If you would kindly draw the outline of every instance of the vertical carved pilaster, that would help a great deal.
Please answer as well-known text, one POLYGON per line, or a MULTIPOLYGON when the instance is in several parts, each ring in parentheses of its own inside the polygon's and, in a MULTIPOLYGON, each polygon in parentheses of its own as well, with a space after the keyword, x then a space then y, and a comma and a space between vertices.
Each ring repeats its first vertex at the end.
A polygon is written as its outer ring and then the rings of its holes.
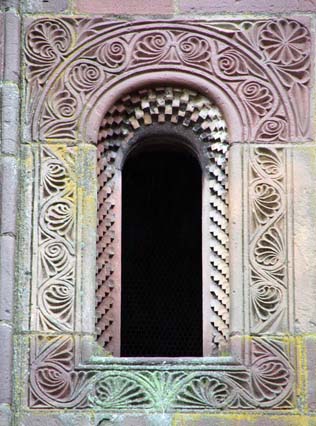
POLYGON ((250 178, 249 202, 250 214, 249 219, 250 235, 249 240, 250 290, 250 315, 251 333, 268 333, 272 334, 283 329, 286 320, 287 304, 287 291, 288 285, 287 268, 286 209, 286 152, 284 148, 278 148, 263 146, 258 146, 250 148, 249 180, 250 178))
POLYGON ((39 172, 35 194, 36 199, 33 205, 38 206, 38 216, 35 216, 34 231, 34 266, 36 273, 33 277, 33 297, 34 303, 33 320, 35 320, 34 328, 39 331, 74 331, 75 269, 76 263, 76 187, 75 164, 77 148, 58 145, 40 147, 39 172))

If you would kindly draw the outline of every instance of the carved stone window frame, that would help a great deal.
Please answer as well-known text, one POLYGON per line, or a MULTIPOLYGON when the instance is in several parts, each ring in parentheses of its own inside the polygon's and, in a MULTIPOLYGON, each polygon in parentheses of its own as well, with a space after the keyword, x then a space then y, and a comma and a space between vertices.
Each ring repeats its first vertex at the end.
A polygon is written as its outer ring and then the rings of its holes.
POLYGON ((29 126, 24 129, 25 139, 31 143, 22 146, 23 176, 22 206, 34 216, 23 218, 20 229, 20 268, 18 274, 28 290, 23 307, 26 317, 29 313, 32 321, 23 320, 21 328, 30 335, 28 403, 29 408, 95 408, 106 411, 155 411, 234 409, 295 409, 295 342, 287 336, 293 335, 292 235, 291 194, 293 158, 290 144, 310 140, 310 120, 306 110, 310 104, 310 35, 307 21, 272 18, 248 21, 194 21, 109 22, 101 18, 38 18, 28 26, 25 43, 27 106, 29 126), (230 352, 228 356, 162 363, 103 357, 94 341, 94 288, 96 185, 95 146, 102 118, 112 105, 126 94, 143 87, 145 79, 147 85, 180 86, 194 89, 213 101, 222 111, 229 130, 230 154, 229 188, 230 204, 230 289, 231 293, 230 352), (290 59, 276 54, 276 47, 268 41, 281 25, 293 33, 299 29, 301 43, 290 59), (31 271, 30 283, 25 277, 25 271, 31 271), (134 390, 125 395, 126 388, 134 390))
POLYGON ((108 352, 120 357, 121 285, 121 185, 121 172, 126 159, 142 138, 163 136, 175 139, 174 146, 181 146, 193 154, 198 161, 202 174, 202 254, 203 356, 209 356, 227 352, 229 329, 229 281, 228 196, 228 150, 226 124, 219 110, 206 98, 191 90, 174 87, 159 87, 135 92, 126 96, 111 108, 102 121, 97 145, 98 179, 98 211, 96 317, 97 340, 108 352))

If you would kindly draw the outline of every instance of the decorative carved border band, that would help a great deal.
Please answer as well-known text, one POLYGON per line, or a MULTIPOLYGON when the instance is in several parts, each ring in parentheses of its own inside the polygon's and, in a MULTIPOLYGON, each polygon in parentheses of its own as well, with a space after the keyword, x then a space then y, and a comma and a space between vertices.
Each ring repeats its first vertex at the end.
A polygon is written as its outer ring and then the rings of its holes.
POLYGON ((76 347, 74 338, 69 336, 46 338, 34 338, 32 343, 33 353, 33 361, 31 365, 30 390, 30 404, 32 408, 95 408, 112 411, 144 410, 158 412, 167 412, 185 409, 201 410, 210 409, 286 409, 293 408, 293 392, 294 372, 289 362, 286 341, 261 338, 253 338, 247 342, 249 361, 245 364, 231 363, 224 365, 190 368, 184 365, 173 367, 167 366, 158 369, 153 366, 146 368, 141 366, 130 368, 112 368, 101 371, 92 366, 88 369, 75 368, 75 355, 76 347))
POLYGON ((40 174, 39 178, 40 184, 36 186, 34 205, 39 207, 39 218, 35 217, 34 230, 34 238, 39 249, 35 251, 34 262, 37 271, 33 276, 33 304, 35 314, 33 328, 45 332, 68 331, 74 331, 74 320, 76 277, 77 213, 76 193, 77 181, 75 166, 77 157, 77 148, 58 145, 40 147, 40 158, 36 158, 40 166, 40 174))
POLYGON ((223 363, 198 365, 194 368, 186 364, 163 368, 149 368, 139 365, 115 367, 99 360, 97 364, 80 363, 82 338, 70 333, 77 332, 75 310, 80 309, 77 296, 81 289, 77 272, 82 243, 77 218, 79 213, 78 192, 78 142, 97 142, 97 135, 107 107, 131 91, 131 81, 138 85, 159 80, 162 85, 185 81, 196 88, 201 81, 222 95, 237 118, 236 123, 227 120, 223 99, 220 106, 229 125, 230 140, 240 142, 290 142, 309 138, 310 68, 310 32, 300 21, 291 19, 275 19, 235 22, 110 22, 100 18, 39 18, 28 27, 25 41, 27 93, 31 141, 43 142, 35 155, 36 173, 34 196, 34 207, 32 295, 32 331, 42 332, 42 337, 32 337, 30 364, 30 407, 35 408, 78 408, 93 407, 115 411, 130 409, 160 411, 212 409, 292 408, 294 375, 285 341, 259 335, 282 331, 288 285, 287 272, 286 235, 288 223, 285 205, 285 148, 251 147, 249 173, 243 185, 251 186, 247 215, 250 229, 246 244, 249 249, 247 264, 251 270, 250 280, 246 285, 250 292, 251 331, 259 337, 240 337, 241 356, 223 363))
POLYGON ((309 113, 310 101, 309 88, 311 75, 310 54, 311 39, 309 31, 300 21, 285 18, 253 21, 184 22, 180 21, 156 22, 110 22, 101 18, 86 19, 65 17, 56 19, 48 18, 39 19, 32 23, 27 31, 25 43, 29 106, 33 140, 76 140, 85 137, 86 120, 96 103, 110 90, 120 85, 124 81, 138 75, 150 75, 155 72, 164 73, 175 71, 192 77, 198 76, 216 86, 227 98, 240 118, 239 126, 244 126, 240 140, 262 142, 300 140, 309 138, 309 113))
POLYGON ((273 334, 279 332, 283 329, 288 330, 288 325, 284 326, 284 321, 286 317, 288 284, 287 269, 286 220, 286 190, 285 151, 279 148, 274 148, 258 147, 250 151, 250 187, 249 196, 252 210, 250 238, 250 274, 251 332, 256 333, 268 333, 273 334))
MULTIPOLYGON (((102 360, 98 360, 98 368, 93 364, 82 366, 78 363, 76 353, 81 351, 80 337, 64 336, 32 337, 30 389, 30 406, 34 408, 79 408, 96 407, 111 411, 123 411, 131 409, 159 411, 219 409, 293 408, 293 392, 294 372, 289 360, 286 340, 269 338, 241 338, 241 344, 246 348, 241 360, 231 360, 227 363, 195 365, 195 369, 181 363, 174 366, 144 368, 136 363, 131 371, 130 366, 102 365, 102 360)), ((38 320, 44 331, 64 331, 66 326, 72 328, 74 301, 73 302, 75 268, 72 255, 75 242, 75 180, 76 148, 57 145, 41 146, 40 206, 39 219, 41 235, 39 239, 39 277, 44 277, 39 291, 34 287, 34 292, 39 295, 38 320)), ((251 292, 254 286, 261 297, 252 300, 254 311, 253 321, 264 320, 267 307, 273 309, 274 286, 278 285, 285 267, 281 251, 284 232, 285 215, 283 202, 273 192, 277 188, 281 194, 284 183, 284 148, 257 147, 250 148, 251 186, 257 197, 253 197, 249 212, 251 221, 257 228, 253 228, 250 258, 257 263, 256 276, 265 276, 263 291, 257 289, 260 281, 252 275, 251 292), (273 275, 277 269, 277 284, 273 275)), ((278 305, 271 314, 281 309, 278 305)))

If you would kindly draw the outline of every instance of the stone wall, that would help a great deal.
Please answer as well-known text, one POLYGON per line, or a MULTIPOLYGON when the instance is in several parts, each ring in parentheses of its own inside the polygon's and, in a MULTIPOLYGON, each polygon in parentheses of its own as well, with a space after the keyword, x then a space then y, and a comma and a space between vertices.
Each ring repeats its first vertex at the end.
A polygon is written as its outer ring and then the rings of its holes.
MULTIPOLYGON (((149 2, 142 0, 2 0, 0 17, 1 169, 0 215, 0 426, 19 425, 23 426, 192 425, 274 425, 316 425, 316 241, 314 234, 316 218, 315 46, 316 0, 259 1, 245 0, 160 0, 149 2), (224 358, 203 360, 201 365, 188 362, 146 369, 138 363, 112 362, 95 342, 94 317, 95 281, 96 149, 102 120, 106 117, 111 124, 111 107, 132 92, 143 89, 145 85, 193 89, 209 99, 221 110, 229 131, 230 153, 230 290, 231 294, 230 347, 224 358)), ((111 272, 119 269, 117 238, 110 256, 111 272)), ((109 183, 109 191, 116 215, 120 197, 109 183)), ((119 233, 118 221, 109 216, 111 232, 119 233)), ((146 112, 145 107, 135 114, 141 128, 146 112)), ((214 130, 214 121, 203 118, 203 126, 214 130)))
POLYGON ((13 361, 14 298, 15 284, 15 254, 16 232, 17 199, 18 177, 19 173, 20 111, 20 15, 13 3, 11 8, 3 9, 0 16, 0 49, 1 109, 1 202, 1 225, 0 248, 1 275, 0 294, 0 329, 1 339, 0 362, 1 374, 0 397, 1 404, 0 425, 9 425, 11 417, 14 366, 13 361))

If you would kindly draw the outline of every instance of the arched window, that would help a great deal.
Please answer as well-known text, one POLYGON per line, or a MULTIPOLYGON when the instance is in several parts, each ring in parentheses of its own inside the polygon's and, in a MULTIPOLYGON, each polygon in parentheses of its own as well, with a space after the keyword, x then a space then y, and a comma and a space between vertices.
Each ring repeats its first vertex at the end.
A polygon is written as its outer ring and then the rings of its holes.
POLYGON ((98 149, 98 221, 96 313, 97 340, 110 353, 116 356, 205 356, 218 354, 227 349, 229 325, 228 197, 228 150, 226 126, 218 109, 206 98, 195 92, 180 88, 156 88, 141 90, 121 99, 106 114, 100 127, 98 149))
POLYGON ((202 173, 197 159, 182 146, 181 141, 175 144, 175 137, 158 136, 139 142, 143 148, 133 151, 123 166, 122 187, 122 251, 121 356, 202 356, 203 351, 202 336, 202 211, 202 173))

